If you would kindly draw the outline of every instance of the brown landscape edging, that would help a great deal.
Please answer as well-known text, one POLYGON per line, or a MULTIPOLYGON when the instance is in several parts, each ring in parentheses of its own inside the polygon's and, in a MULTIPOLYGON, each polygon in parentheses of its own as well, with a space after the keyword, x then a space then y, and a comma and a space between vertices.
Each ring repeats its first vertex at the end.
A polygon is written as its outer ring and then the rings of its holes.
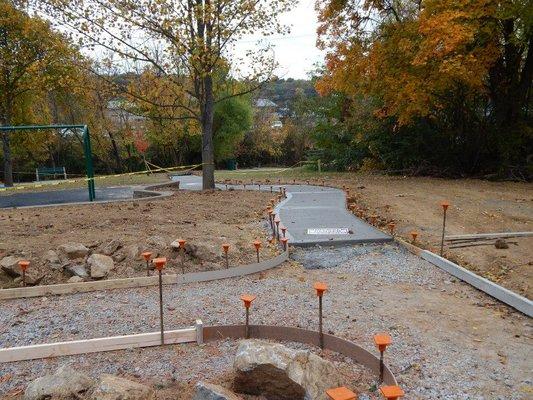
MULTIPOLYGON (((152 276, 148 277, 141 277, 74 283, 70 283, 6 289, 0 289, 0 300, 56 295, 79 293, 103 290, 134 288, 153 286, 158 285, 158 276, 152 276)), ((284 251, 279 256, 256 263, 224 269, 209 271, 188 273, 179 275, 175 274, 163 275, 163 284, 167 285, 174 284, 181 284, 203 282, 249 275, 276 267, 287 261, 289 255, 288 251, 284 251)))
MULTIPOLYGON (((249 334, 250 338, 259 339, 266 339, 278 341, 289 341, 302 343, 312 345, 318 347, 320 343, 320 337, 318 332, 300 328, 268 325, 249 325, 249 334)), ((324 334, 324 349, 330 350, 350 358, 357 363, 362 365, 371 370, 374 374, 379 375, 379 358, 356 344, 350 341, 328 334, 324 334)), ((207 326, 203 328, 203 341, 214 341, 228 338, 233 339, 240 339, 245 338, 245 325, 223 325, 219 326, 207 326)), ((388 385, 397 385, 396 378, 386 364, 384 367, 384 383, 388 385)))
MULTIPOLYGON (((161 332, 148 333, 61 342, 6 348, 0 349, 0 363, 13 362, 100 352, 157 346, 161 345, 161 332)), ((204 326, 201 320, 196 320, 195 326, 183 329, 164 332, 165 344, 196 343, 201 344, 205 342, 226 339, 245 339, 246 325, 234 325, 204 326)), ((302 343, 319 347, 320 337, 318 332, 300 328, 266 325, 249 325, 249 337, 255 339, 265 339, 277 341, 286 341, 302 343)), ((338 353, 350 358, 355 362, 369 369, 377 376, 380 372, 380 359, 373 354, 352 342, 329 334, 323 334, 324 349, 338 353)), ((384 364, 383 380, 386 385, 397 385, 396 379, 389 367, 384 364)))

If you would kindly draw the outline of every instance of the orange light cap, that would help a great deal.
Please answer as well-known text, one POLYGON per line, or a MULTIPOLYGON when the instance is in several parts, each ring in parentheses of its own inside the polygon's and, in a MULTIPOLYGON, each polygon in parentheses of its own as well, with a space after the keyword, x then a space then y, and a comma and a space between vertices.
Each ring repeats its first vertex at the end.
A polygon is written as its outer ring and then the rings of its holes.
POLYGON ((335 388, 326 390, 326 393, 329 398, 333 400, 356 400, 357 396, 355 393, 345 387, 337 387, 339 388, 335 388))
POLYGON ((244 303, 245 307, 248 308, 250 307, 251 303, 255 300, 257 296, 248 294, 242 294, 240 298, 244 303))
POLYGON ((318 296, 322 296, 325 291, 329 289, 328 288, 326 284, 322 282, 317 282, 315 283, 314 284, 314 288, 316 291, 318 296))
POLYGON ((382 395, 388 399, 395 399, 399 397, 401 397, 405 395, 404 391, 398 386, 384 386, 380 388, 380 393, 381 391, 382 395))

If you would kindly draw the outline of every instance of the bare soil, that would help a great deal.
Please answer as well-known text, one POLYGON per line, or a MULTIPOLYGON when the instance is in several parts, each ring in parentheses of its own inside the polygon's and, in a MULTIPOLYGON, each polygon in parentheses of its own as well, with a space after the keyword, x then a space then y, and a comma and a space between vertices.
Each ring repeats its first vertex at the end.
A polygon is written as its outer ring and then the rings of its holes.
MULTIPOLYGON (((406 240, 411 241, 410 231, 418 231, 418 246, 440 253, 443 213, 440 204, 444 199, 452 204, 447 213, 447 235, 504 232, 533 231, 533 183, 495 182, 473 179, 442 179, 426 177, 408 177, 353 173, 321 173, 298 170, 252 170, 235 173, 218 173, 218 179, 238 179, 244 182, 269 180, 275 183, 307 183, 349 188, 356 204, 364 210, 364 215, 370 222, 370 215, 378 215, 377 224, 384 230, 388 230, 387 225, 391 220, 396 223, 396 233, 406 240)), ((528 298, 533 300, 533 237, 509 239, 509 249, 497 249, 492 245, 454 249, 445 249, 445 257, 482 276, 528 298)))
MULTIPOLYGON (((230 243, 229 266, 255 262, 256 256, 252 240, 265 238, 265 233, 261 221, 262 212, 271 196, 265 193, 239 191, 238 193, 216 191, 209 193, 199 193, 178 191, 169 198, 152 201, 136 201, 102 204, 21 209, 0 210, 0 258, 9 255, 19 256, 31 261, 30 270, 38 275, 45 274, 41 284, 65 283, 71 276, 63 268, 69 264, 83 264, 84 260, 67 261, 58 249, 63 244, 71 242, 84 244, 93 253, 101 253, 110 242, 116 241, 119 247, 112 255, 115 261, 115 267, 107 278, 142 276, 146 274, 146 265, 139 255, 143 251, 152 251, 154 257, 163 256, 168 258, 167 273, 182 273, 180 253, 170 247, 170 243, 179 238, 184 239, 195 248, 186 255, 184 272, 188 272, 224 268, 225 262, 222 256, 222 243, 230 243), (62 259, 60 264, 53 265, 45 260, 45 253, 50 250, 56 251, 62 259), (125 249, 132 245, 138 247, 135 257, 125 249)), ((19 284, 0 271, 0 287, 11 287, 19 284)), ((265 242, 261 250, 261 257, 270 257, 277 251, 275 247, 265 242)))

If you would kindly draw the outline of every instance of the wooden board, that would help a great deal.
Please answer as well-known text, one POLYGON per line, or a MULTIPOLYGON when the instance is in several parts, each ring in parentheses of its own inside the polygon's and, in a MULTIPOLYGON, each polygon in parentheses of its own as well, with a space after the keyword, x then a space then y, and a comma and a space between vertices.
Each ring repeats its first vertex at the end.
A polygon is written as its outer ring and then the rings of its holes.
MULTIPOLYGON (((5 289, 0 290, 0 300, 67 294, 116 289, 135 288, 158 285, 158 276, 151 276, 149 277, 140 277, 97 281, 38 286, 21 288, 5 289)), ((271 259, 265 260, 258 263, 224 269, 179 275, 171 274, 167 275, 163 275, 163 284, 168 285, 210 281, 220 279, 224 279, 243 276, 267 270, 280 265, 288 259, 288 251, 283 253, 271 259)))
POLYGON ((421 257, 436 266, 456 277, 506 304, 533 318, 533 302, 530 300, 496 284, 452 262, 429 251, 425 250, 421 252, 421 257))
POLYGON ((533 232, 503 232, 501 233, 494 233, 476 234, 454 235, 446 236, 445 239, 447 241, 455 241, 473 239, 492 239, 505 238, 524 237, 528 237, 533 236, 533 232))
MULTIPOLYGON (((148 333, 82 340, 25 346, 0 349, 0 363, 55 357, 107 351, 156 346, 161 345, 160 331, 148 333)), ((164 332, 165 344, 172 344, 194 342, 198 341, 198 330, 202 330, 201 322, 194 327, 185 329, 168 331, 164 332)))

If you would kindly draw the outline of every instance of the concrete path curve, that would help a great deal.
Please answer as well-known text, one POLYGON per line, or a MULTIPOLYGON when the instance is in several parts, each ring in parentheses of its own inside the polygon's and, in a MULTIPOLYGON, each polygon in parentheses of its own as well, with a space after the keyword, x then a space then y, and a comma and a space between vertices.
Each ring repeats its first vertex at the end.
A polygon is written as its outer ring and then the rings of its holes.
MULTIPOLYGON (((301 246, 324 245, 339 245, 363 243, 375 243, 392 241, 392 237, 384 233, 356 217, 346 209, 346 202, 345 193, 341 190, 327 187, 306 185, 281 185, 286 188, 287 198, 276 206, 276 210, 281 220, 281 224, 287 227, 288 237, 292 245, 301 246)), ((187 190, 201 190, 201 177, 189 175, 191 176, 173 176, 173 180, 180 181, 180 188, 187 190)), ((246 188, 250 190, 258 190, 258 185, 247 185, 246 188)), ((270 191, 270 186, 261 185, 261 190, 270 191)), ((280 185, 271 185, 274 191, 279 192, 280 185)), ((219 189, 224 189, 226 185, 217 185, 219 189)))

